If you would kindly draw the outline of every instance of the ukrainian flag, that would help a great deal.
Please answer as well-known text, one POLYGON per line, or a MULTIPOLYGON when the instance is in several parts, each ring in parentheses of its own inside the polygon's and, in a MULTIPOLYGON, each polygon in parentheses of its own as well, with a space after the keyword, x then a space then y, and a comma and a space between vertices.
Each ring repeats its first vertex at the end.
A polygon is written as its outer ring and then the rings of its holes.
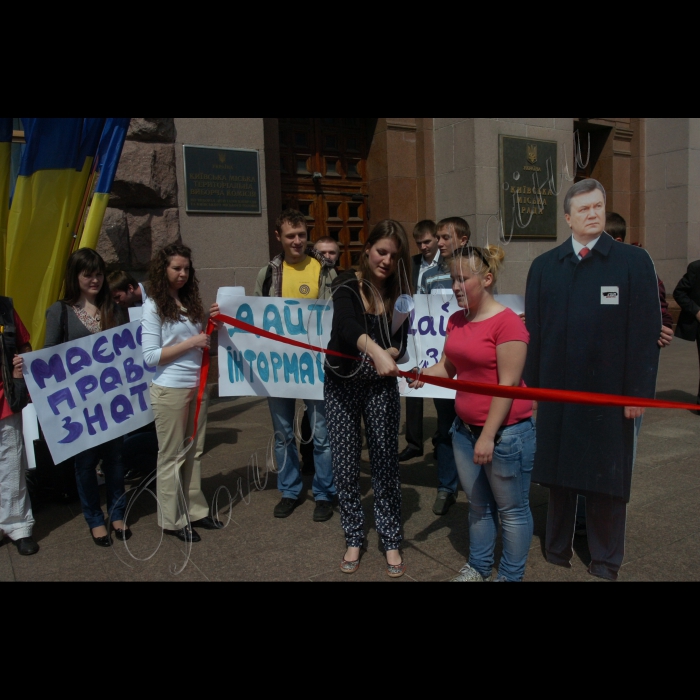
POLYGON ((0 295, 4 295, 5 285, 5 249, 7 237, 7 228, 9 209, 11 158, 11 149, 13 130, 13 118, 0 118, 0 295))
POLYGON ((15 306, 31 334, 34 347, 42 347, 45 328, 45 310, 59 297, 67 259, 70 253, 95 155, 106 120, 102 118, 22 118, 26 144, 23 152, 9 212, 5 250, 5 295, 13 297, 15 306))
POLYGON ((104 216, 117 167, 121 154, 130 120, 129 118, 107 118, 97 151, 95 162, 95 172, 97 179, 86 222, 79 243, 80 248, 96 248, 104 216))

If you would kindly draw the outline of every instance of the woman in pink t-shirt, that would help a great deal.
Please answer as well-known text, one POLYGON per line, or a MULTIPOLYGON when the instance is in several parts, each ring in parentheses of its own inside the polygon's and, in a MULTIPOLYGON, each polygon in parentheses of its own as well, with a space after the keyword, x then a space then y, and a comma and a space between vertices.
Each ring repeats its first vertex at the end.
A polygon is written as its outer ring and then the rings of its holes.
MULTIPOLYGON (((493 397, 458 391, 455 405, 457 416, 452 431, 454 456, 462 485, 469 500, 470 558, 454 581, 491 581, 499 517, 503 531, 503 551, 496 581, 522 581, 533 532, 533 522, 529 504, 530 478, 534 460, 535 438, 531 401, 493 397)), ((525 362, 529 335, 522 320, 512 311, 496 301, 492 295, 505 252, 498 246, 489 246, 484 249, 467 246, 456 252, 451 263, 452 287, 461 310, 449 318, 444 353, 439 363, 425 370, 426 375, 506 386, 525 386, 521 378, 525 362)), ((419 388, 423 382, 413 382, 411 388, 419 388)))

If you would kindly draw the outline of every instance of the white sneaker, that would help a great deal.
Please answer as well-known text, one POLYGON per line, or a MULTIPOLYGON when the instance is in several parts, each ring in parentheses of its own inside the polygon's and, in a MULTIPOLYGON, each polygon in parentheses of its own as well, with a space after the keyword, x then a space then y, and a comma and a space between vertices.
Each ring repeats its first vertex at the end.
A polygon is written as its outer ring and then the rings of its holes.
POLYGON ((484 577, 467 563, 466 563, 457 576, 450 581, 453 582, 489 582, 492 578, 492 573, 486 578, 484 577))

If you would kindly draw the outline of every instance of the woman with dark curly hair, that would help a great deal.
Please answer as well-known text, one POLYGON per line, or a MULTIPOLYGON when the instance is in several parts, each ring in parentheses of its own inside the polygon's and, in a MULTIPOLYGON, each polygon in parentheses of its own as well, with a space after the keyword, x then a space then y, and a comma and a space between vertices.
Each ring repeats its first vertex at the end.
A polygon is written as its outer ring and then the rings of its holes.
MULTIPOLYGON (((44 347, 49 347, 106 330, 116 325, 113 303, 109 288, 105 281, 105 263, 97 252, 87 247, 73 253, 68 260, 65 276, 65 297, 47 309, 47 323, 44 347)), ((122 457, 122 436, 77 454, 75 460, 76 481, 84 516, 90 528, 93 541, 97 546, 107 547, 111 546, 111 538, 105 525, 104 514, 101 507, 96 468, 101 458, 107 496, 107 506, 111 529, 119 540, 128 540, 132 533, 123 523, 125 504, 124 472, 122 457)))
POLYGON ((201 539, 193 526, 215 530, 223 525, 210 517, 207 502, 201 490, 200 463, 206 431, 207 396, 204 392, 195 444, 187 446, 185 442, 193 432, 202 354, 209 351, 210 337, 201 331, 205 316, 189 248, 180 244, 171 244, 157 251, 151 263, 149 275, 151 292, 143 307, 142 324, 142 349, 145 362, 156 368, 151 388, 151 400, 158 438, 157 489, 159 504, 159 524, 167 534, 171 534, 186 542, 197 542, 201 539))

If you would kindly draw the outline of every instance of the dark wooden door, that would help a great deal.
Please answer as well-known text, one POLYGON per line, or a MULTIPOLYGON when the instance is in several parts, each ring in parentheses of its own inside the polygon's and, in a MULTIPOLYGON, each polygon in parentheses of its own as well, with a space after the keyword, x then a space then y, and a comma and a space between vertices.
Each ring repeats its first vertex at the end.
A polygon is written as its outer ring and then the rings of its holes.
POLYGON ((307 218, 310 240, 315 241, 324 236, 332 236, 340 245, 339 267, 346 269, 358 261, 368 233, 369 209, 367 179, 367 157, 370 135, 370 120, 359 118, 279 118, 282 197, 283 208, 291 207, 300 210, 307 218))

